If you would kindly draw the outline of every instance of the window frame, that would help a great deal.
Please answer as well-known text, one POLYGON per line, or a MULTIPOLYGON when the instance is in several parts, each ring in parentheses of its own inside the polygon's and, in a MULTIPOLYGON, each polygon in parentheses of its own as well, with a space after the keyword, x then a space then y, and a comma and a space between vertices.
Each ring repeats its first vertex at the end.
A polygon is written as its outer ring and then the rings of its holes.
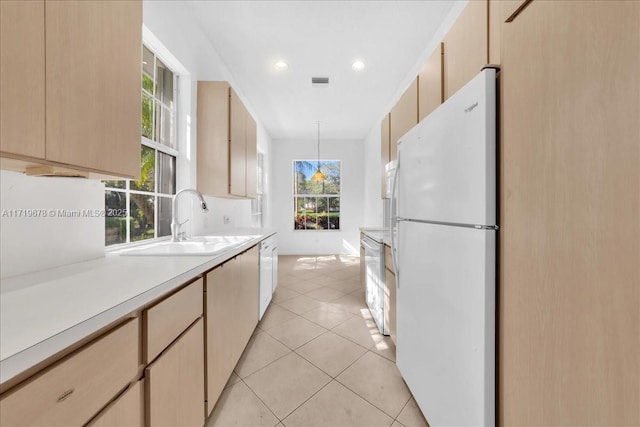
POLYGON ((251 219, 252 227, 263 228, 264 226, 264 195, 265 197, 264 188, 265 175, 264 164, 264 154, 262 151, 258 150, 256 159, 257 187, 256 197, 251 200, 251 219))
MULTIPOLYGON (((342 209, 342 202, 341 204, 343 182, 342 184, 342 161, 338 159, 320 159, 319 162, 321 166, 323 163, 338 162, 339 177, 340 179, 339 190, 337 194, 329 194, 325 193, 321 194, 306 194, 296 192, 295 174, 297 173, 296 166, 296 162, 308 162, 312 164, 318 164, 318 159, 292 159, 292 187, 293 215, 293 232, 307 232, 311 231, 316 232, 338 232, 342 231, 341 225, 342 209), (316 229, 310 228, 303 229, 295 228, 295 219, 297 214, 296 207, 298 198, 337 198, 340 208, 338 215, 339 223, 338 228, 333 229, 329 228, 316 229)), ((329 206, 329 202, 327 199, 327 207, 329 206)))
MULTIPOLYGON (((179 95, 180 73, 172 66, 167 64, 172 61, 168 61, 150 44, 143 40, 141 50, 148 49, 153 55, 154 59, 153 70, 157 73, 157 60, 161 61, 173 74, 173 121, 174 125, 172 131, 175 148, 150 139, 142 134, 142 129, 140 136, 140 148, 147 147, 154 150, 154 186, 153 191, 131 189, 131 182, 136 180, 105 180, 105 196, 107 191, 125 193, 125 208, 126 212, 125 231, 125 242, 111 244, 107 244, 105 235, 105 250, 114 251, 125 248, 169 239, 172 235, 158 236, 160 203, 160 199, 172 199, 178 188, 178 172, 181 156, 179 136, 179 122, 178 118, 180 113, 179 95), (138 194, 154 198, 154 233, 152 238, 131 241, 131 199, 130 194, 138 194), (174 157, 175 163, 174 179, 175 183, 173 194, 159 192, 159 153, 174 157), (110 187, 106 185, 107 181, 125 182, 124 188, 110 187)), ((141 109, 142 107, 142 95, 145 94, 153 99, 153 132, 156 133, 156 104, 163 108, 170 108, 167 104, 158 98, 155 94, 157 76, 154 75, 154 94, 149 93, 141 83, 141 109)), ((141 63, 140 73, 142 79, 144 71, 141 63)))

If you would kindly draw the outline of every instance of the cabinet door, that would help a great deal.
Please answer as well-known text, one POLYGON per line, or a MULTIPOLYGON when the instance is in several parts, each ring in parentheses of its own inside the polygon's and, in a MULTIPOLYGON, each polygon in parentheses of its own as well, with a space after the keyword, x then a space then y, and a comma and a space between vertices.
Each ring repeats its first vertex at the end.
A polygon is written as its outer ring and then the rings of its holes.
POLYGON ((501 22, 509 22, 513 20, 532 0, 501 0, 500 3, 501 3, 500 12, 501 22))
POLYGON ((229 186, 229 94, 230 88, 227 82, 217 81, 199 81, 197 86, 197 188, 203 195, 223 197, 228 196, 229 186))
POLYGON ((390 112, 390 160, 396 160, 397 156, 397 141, 408 131, 418 123, 418 82, 416 78, 402 96, 390 112))
POLYGON ((46 159, 124 177, 138 177, 140 173, 141 65, 142 2, 136 1, 46 1, 45 5, 46 37, 46 159))
POLYGON ((383 199, 387 198, 386 189, 386 173, 385 166, 390 160, 390 114, 387 114, 381 123, 381 196, 383 199))
POLYGON ((443 101, 443 76, 442 72, 443 68, 443 43, 440 43, 439 47, 434 51, 425 64, 418 76, 418 121, 420 121, 439 106, 443 101))
POLYGON ((638 379, 640 375, 638 361, 639 342, 640 224, 640 95, 640 25, 640 2, 533 1, 510 23, 502 25, 502 89, 501 194, 499 314, 499 418, 502 425, 640 425, 638 379))
POLYGON ((502 19, 502 4, 504 0, 488 0, 488 46, 489 50, 488 57, 488 64, 501 64, 500 52, 501 50, 501 28, 503 20, 502 19))
POLYGON ((149 363, 154 359, 195 320, 203 314, 203 280, 199 279, 143 312, 145 345, 143 352, 144 363, 149 363))
POLYGON ((236 309, 239 303, 239 279, 240 275, 239 258, 234 258, 208 273, 206 277, 206 308, 207 374, 207 413, 211 412, 227 381, 234 368, 239 356, 238 349, 240 345, 239 314, 236 309))
POLYGON ((45 51, 44 0, 34 1, 4 1, 0 1, 0 152, 43 159, 45 155, 45 51))
POLYGON ((257 130, 256 123, 252 116, 247 111, 246 118, 246 196, 248 197, 255 198, 257 194, 257 130))
POLYGON ((259 312, 259 251, 257 245, 251 249, 241 255, 240 259, 241 263, 241 282, 242 286, 240 299, 241 305, 238 311, 241 315, 242 326, 241 330, 240 355, 254 331, 258 322, 259 312))
MULTIPOLYGON (((365 254, 365 250, 361 243, 360 248, 360 258, 359 256, 360 264, 360 284, 362 289, 364 289, 366 285, 366 273, 365 254)), ((364 239, 364 234, 360 232, 360 239, 364 239)))
POLYGON ((20 385, 15 390, 2 395, 0 402, 0 426, 59 426, 82 425, 88 421, 135 378, 139 364, 139 319, 133 319, 101 337, 20 385))
POLYGON ((444 77, 445 99, 447 99, 481 71, 482 67, 488 63, 488 7, 487 0, 475 0, 469 2, 443 40, 444 44, 444 77))
POLYGON ((385 316, 388 322, 389 330, 389 334, 393 342, 397 344, 396 337, 396 332, 397 328, 396 323, 396 307, 397 303, 396 292, 396 282, 395 275, 390 270, 385 268, 385 316))
POLYGON ((92 422, 87 425, 90 427, 143 427, 144 414, 143 409, 144 395, 143 380, 140 380, 123 393, 118 399, 95 418, 92 422))
POLYGON ((229 194, 242 197, 246 195, 246 120, 247 112, 244 106, 234 90, 230 87, 230 108, 229 133, 230 137, 229 144, 229 150, 230 156, 229 163, 230 167, 229 174, 229 194))
POLYGON ((147 426, 167 426, 202 427, 205 419, 204 380, 204 338, 203 319, 200 318, 170 347, 151 365, 145 369, 145 375, 147 382, 147 426))

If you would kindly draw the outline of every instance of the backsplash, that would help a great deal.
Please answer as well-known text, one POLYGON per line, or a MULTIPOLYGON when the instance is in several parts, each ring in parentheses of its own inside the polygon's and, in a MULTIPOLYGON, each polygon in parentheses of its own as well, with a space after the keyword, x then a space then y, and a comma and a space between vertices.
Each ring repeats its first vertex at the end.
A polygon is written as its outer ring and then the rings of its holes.
POLYGON ((104 208, 104 186, 101 181, 73 178, 59 178, 29 177, 24 174, 1 170, 0 175, 0 277, 4 278, 104 256, 104 218, 101 213, 104 208))

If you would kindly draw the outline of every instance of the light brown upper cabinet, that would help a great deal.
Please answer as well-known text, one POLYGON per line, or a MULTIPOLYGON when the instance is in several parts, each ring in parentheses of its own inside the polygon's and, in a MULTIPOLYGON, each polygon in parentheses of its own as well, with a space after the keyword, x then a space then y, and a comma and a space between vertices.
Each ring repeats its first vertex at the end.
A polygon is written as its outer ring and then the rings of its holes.
POLYGON ((635 426, 640 425, 639 353, 640 345, 639 300, 640 260, 640 80, 637 75, 640 68, 640 1, 533 1, 510 22, 502 24, 501 117, 500 215, 499 354, 498 418, 503 426, 635 426))
POLYGON ((416 77, 409 87, 408 87, 391 111, 383 120, 381 124, 381 194, 382 198, 387 198, 386 191, 386 176, 385 165, 389 162, 397 159, 397 140, 418 123, 418 77, 416 77))
POLYGON ((45 157, 45 40, 44 16, 44 1, 0 1, 0 152, 11 153, 41 159, 45 157))
POLYGON ((418 121, 420 121, 439 106, 444 101, 443 78, 443 62, 444 46, 441 42, 438 47, 432 54, 424 65, 418 76, 418 121))
POLYGON ((444 44, 444 90, 446 100, 481 71, 482 67, 488 63, 488 0, 474 0, 469 2, 457 19, 443 40, 444 44))
POLYGON ((397 141, 408 131, 418 123, 418 79, 416 78, 406 90, 393 108, 390 113, 390 145, 389 154, 390 160, 397 160, 397 141))
POLYGON ((381 123, 381 194, 382 198, 387 198, 386 189, 386 173, 385 166, 390 160, 389 156, 390 152, 390 124, 389 119, 390 115, 387 114, 381 123))
POLYGON ((226 198, 255 197, 257 190, 257 154, 256 123, 235 92, 226 81, 198 81, 197 118, 198 147, 197 162, 197 186, 199 191, 207 195, 226 198))
POLYGON ((0 152, 3 167, 28 172, 33 165, 49 165, 51 169, 72 170, 94 173, 98 176, 137 178, 140 172, 141 72, 141 47, 142 5, 141 1, 113 2, 29 1, 1 1, 0 5, 2 49, 0 55, 1 69, 0 152))

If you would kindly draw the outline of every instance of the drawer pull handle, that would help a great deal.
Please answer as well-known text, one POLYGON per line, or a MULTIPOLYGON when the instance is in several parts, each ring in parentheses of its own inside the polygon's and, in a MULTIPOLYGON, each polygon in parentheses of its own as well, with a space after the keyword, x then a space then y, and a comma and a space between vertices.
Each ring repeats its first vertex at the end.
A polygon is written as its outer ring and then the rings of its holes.
POLYGON ((59 403, 64 401, 65 400, 74 393, 75 389, 71 389, 66 391, 63 394, 58 397, 57 402, 59 403))

